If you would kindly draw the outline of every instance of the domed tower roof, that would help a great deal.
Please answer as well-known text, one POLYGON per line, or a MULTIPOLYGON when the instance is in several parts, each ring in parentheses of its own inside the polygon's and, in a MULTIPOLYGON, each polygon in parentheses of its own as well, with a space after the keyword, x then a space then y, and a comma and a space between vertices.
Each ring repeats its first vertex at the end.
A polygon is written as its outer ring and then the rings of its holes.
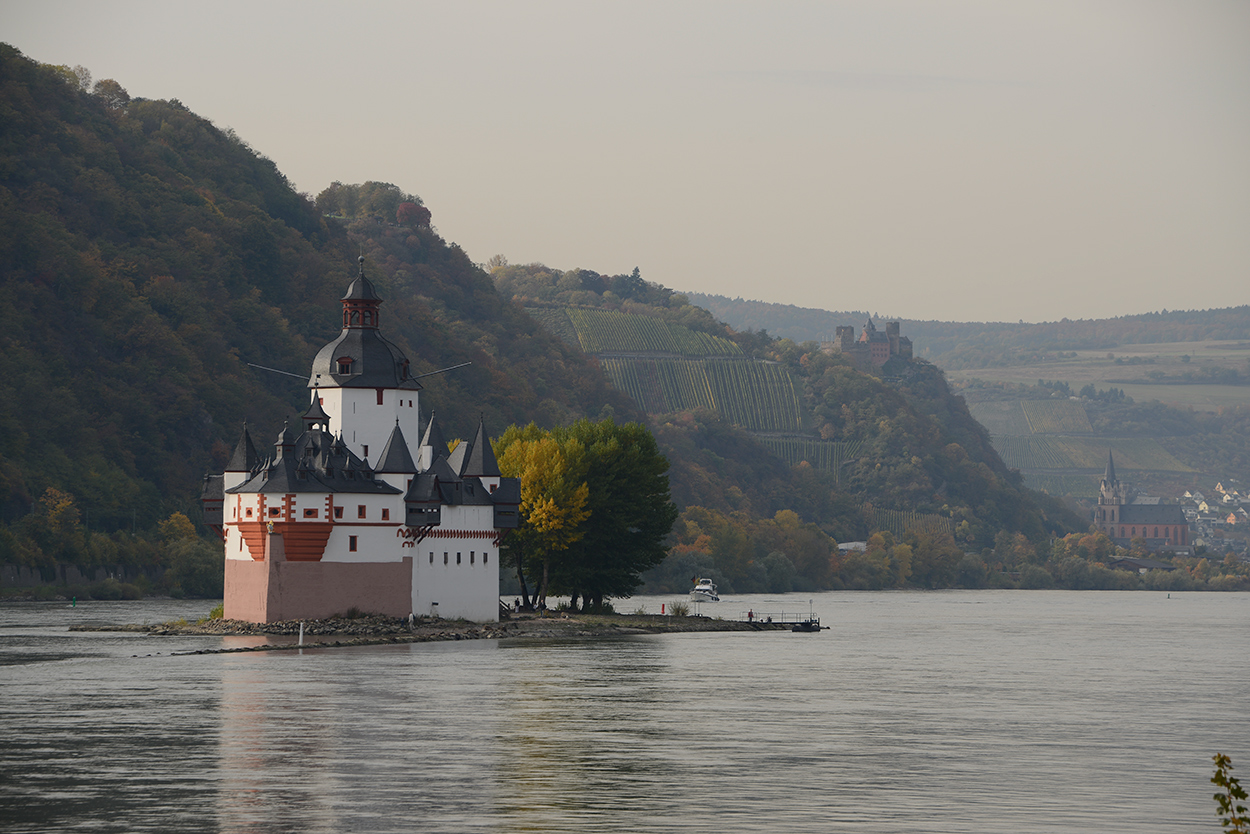
POLYGON ((313 360, 308 387, 373 388, 420 390, 420 386, 412 376, 409 361, 398 346, 381 336, 379 329, 379 309, 382 299, 364 274, 363 256, 360 260, 360 273, 351 283, 343 300, 343 328, 339 336, 321 349, 313 360))

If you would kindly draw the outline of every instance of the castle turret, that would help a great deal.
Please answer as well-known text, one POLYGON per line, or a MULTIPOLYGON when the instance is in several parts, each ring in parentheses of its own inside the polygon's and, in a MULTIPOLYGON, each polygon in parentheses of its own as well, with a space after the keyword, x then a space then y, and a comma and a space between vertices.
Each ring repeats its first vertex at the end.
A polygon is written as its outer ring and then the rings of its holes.
POLYGON ((335 426, 353 452, 363 457, 377 456, 388 439, 397 419, 406 437, 417 437, 419 432, 419 384, 412 375, 409 361, 398 346, 383 337, 379 330, 381 298, 365 274, 362 256, 359 272, 342 299, 342 330, 339 336, 320 350, 314 359, 308 385, 316 390, 327 421, 335 426))

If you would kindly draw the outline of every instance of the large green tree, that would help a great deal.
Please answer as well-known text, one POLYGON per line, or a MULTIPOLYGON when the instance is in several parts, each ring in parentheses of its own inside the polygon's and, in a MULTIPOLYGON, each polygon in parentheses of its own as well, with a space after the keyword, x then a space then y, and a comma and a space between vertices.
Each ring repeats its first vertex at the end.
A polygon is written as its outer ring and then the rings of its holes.
POLYGON ((611 418, 596 422, 584 419, 564 428, 556 429, 552 434, 579 441, 584 449, 584 476, 589 488, 589 518, 585 524, 585 535, 569 548, 568 568, 553 584, 553 589, 570 595, 575 608, 580 598, 588 609, 601 609, 605 598, 631 596, 641 583, 640 574, 663 561, 667 553, 665 541, 679 513, 670 498, 667 472, 669 465, 648 428, 638 423, 616 424, 611 418))
POLYGON ((574 608, 601 609, 606 598, 630 596, 641 583, 640 573, 662 562, 666 555, 665 540, 678 514, 670 498, 667 475, 668 463, 648 429, 637 423, 616 424, 611 418, 596 422, 583 419, 569 426, 545 431, 534 425, 510 428, 494 445, 505 475, 522 477, 522 524, 511 542, 514 562, 538 579, 535 601, 544 602, 547 592, 570 595, 574 608))

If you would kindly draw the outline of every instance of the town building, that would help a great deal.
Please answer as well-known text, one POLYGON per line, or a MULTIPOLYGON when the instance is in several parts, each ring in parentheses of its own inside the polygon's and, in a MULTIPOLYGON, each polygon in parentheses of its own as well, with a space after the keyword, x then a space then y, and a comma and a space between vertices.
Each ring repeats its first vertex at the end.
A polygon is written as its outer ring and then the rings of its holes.
POLYGON ((283 426, 268 454, 259 453, 246 425, 224 473, 207 476, 202 498, 205 522, 222 536, 225 560, 224 617, 255 622, 321 618, 351 610, 405 617, 412 614, 485 621, 499 619, 499 549, 503 537, 519 523, 520 481, 502 477, 483 423, 471 442, 459 444, 451 454, 433 414, 418 445, 408 441, 420 434, 419 386, 401 349, 381 335, 379 311, 382 300, 364 274, 363 260, 342 301, 343 329, 314 359, 309 379, 310 403, 298 427, 283 426))
POLYGON ((913 353, 912 340, 900 334, 900 326, 898 322, 888 322, 883 331, 878 330, 870 315, 866 321, 861 333, 857 340, 852 326, 837 326, 835 342, 822 342, 822 350, 829 353, 837 352, 849 356, 859 367, 880 367, 895 356, 911 360, 913 353))
POLYGON ((1093 512, 1093 524, 1115 543, 1123 547, 1130 547, 1133 539, 1142 538, 1150 550, 1183 553, 1191 552, 1188 523, 1181 507, 1175 504, 1162 504, 1158 498, 1136 496, 1116 476, 1113 455, 1109 450, 1107 467, 1101 483, 1097 504, 1093 512))

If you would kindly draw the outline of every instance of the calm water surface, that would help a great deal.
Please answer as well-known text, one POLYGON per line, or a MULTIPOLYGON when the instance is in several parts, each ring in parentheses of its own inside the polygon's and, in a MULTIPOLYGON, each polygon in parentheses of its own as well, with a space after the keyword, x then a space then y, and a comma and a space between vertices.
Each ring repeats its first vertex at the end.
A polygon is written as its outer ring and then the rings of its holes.
MULTIPOLYGON (((813 608, 832 629, 817 635, 771 633, 646 636, 594 641, 493 641, 198 656, 176 654, 243 640, 67 633, 70 622, 151 622, 204 615, 211 602, 0 603, 0 829, 10 831, 388 832, 392 831, 761 832, 1216 832, 1210 755, 1229 753, 1244 780, 1250 773, 1250 594, 988 592, 830 593, 811 596, 813 608)), ((710 615, 807 610, 808 596, 738 597, 702 607, 710 615)), ((620 607, 656 609, 673 598, 640 598, 620 607)))

